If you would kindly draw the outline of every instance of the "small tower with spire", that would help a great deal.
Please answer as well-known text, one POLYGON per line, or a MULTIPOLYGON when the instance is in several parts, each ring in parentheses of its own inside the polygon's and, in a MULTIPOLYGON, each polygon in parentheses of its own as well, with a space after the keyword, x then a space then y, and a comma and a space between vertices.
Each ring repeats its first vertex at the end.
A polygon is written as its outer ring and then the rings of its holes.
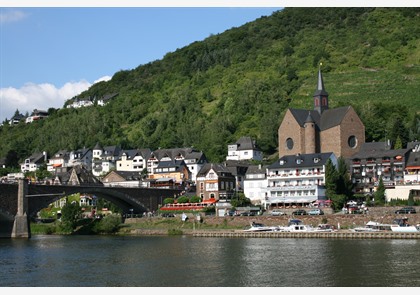
POLYGON ((322 63, 320 63, 318 75, 318 79, 317 88, 313 96, 314 102, 314 110, 318 111, 320 115, 324 111, 328 109, 328 94, 325 90, 321 71, 321 67, 322 63))

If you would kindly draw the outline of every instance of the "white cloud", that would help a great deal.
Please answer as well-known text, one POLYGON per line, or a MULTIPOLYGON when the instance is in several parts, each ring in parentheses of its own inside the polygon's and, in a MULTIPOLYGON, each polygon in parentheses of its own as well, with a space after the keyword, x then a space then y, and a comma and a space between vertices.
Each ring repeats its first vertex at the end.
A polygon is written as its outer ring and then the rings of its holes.
POLYGON ((0 123, 6 119, 10 119, 14 114, 17 109, 21 114, 31 113, 34 109, 47 110, 50 108, 62 108, 66 100, 70 99, 75 96, 88 89, 92 84, 86 81, 80 81, 78 82, 68 82, 60 88, 48 83, 40 84, 28 83, 18 89, 11 87, 0 89, 0 123))
POLYGON ((16 22, 21 20, 25 18, 28 15, 23 12, 19 10, 2 10, 4 9, 0 10, 0 22, 1 24, 5 23, 16 22))
POLYGON ((102 77, 98 79, 95 81, 94 80, 94 84, 100 82, 104 81, 108 81, 111 80, 112 77, 110 76, 106 76, 102 77))

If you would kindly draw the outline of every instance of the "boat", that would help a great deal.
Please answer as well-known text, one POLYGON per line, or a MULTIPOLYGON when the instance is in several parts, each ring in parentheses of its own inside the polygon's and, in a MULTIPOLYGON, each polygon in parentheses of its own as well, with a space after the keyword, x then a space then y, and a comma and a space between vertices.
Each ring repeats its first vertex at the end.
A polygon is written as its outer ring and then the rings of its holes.
POLYGON ((407 233, 420 233, 420 224, 415 225, 417 226, 411 225, 409 225, 408 220, 408 218, 404 217, 405 218, 395 219, 394 219, 393 223, 390 228, 392 232, 407 233))
POLYGON ((352 231, 357 232, 377 232, 385 230, 383 226, 382 228, 381 225, 384 226, 381 223, 373 221, 368 221, 364 227, 357 227, 353 229, 352 230, 352 231))
POLYGON ((279 229, 279 227, 275 226, 265 226, 264 224, 260 223, 252 222, 249 227, 243 230, 245 232, 265 232, 278 231, 279 229))
POLYGON ((303 223, 301 220, 297 219, 290 219, 287 226, 283 227, 279 227, 279 230, 285 232, 310 232, 314 231, 314 228, 312 226, 303 224, 303 223))
POLYGON ((316 232, 331 232, 336 231, 335 227, 333 225, 327 224, 320 224, 313 230, 316 232))

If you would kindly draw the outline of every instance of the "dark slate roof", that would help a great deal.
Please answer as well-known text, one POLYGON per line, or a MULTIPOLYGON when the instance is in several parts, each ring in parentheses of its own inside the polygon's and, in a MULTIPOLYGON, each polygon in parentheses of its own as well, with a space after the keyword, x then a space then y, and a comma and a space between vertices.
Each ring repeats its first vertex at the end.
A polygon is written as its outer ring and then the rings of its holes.
POLYGON ((367 142, 363 143, 360 149, 361 152, 370 152, 383 151, 390 150, 391 148, 390 144, 387 142, 367 142))
POLYGON ((106 156, 110 155, 114 156, 118 156, 119 155, 121 150, 120 147, 116 146, 108 146, 103 149, 105 157, 106 156))
POLYGON ((412 149, 414 153, 415 152, 420 151, 420 142, 416 142, 418 141, 415 142, 411 142, 407 143, 407 148, 412 149))
POLYGON ((69 152, 65 150, 61 150, 57 152, 56 152, 53 157, 50 158, 52 159, 59 159, 68 158, 69 156, 69 152))
POLYGON ((255 174, 265 174, 268 166, 266 165, 250 165, 247 170, 246 175, 255 174))
POLYGON ((377 159, 384 158, 393 158, 397 156, 406 156, 406 154, 411 150, 409 149, 398 149, 394 150, 388 149, 390 150, 381 149, 383 150, 361 150, 350 158, 351 160, 360 159, 364 159, 373 158, 377 159))
POLYGON ((314 123, 315 122, 319 127, 320 118, 320 114, 318 112, 318 111, 313 110, 293 109, 289 109, 291 113, 300 126, 303 127, 309 115, 309 113, 314 123))
POLYGON ((320 67, 319 69, 318 76, 318 80, 317 87, 315 91, 313 96, 320 96, 320 95, 324 96, 328 96, 327 90, 326 92, 323 81, 323 79, 320 67))
POLYGON ((76 150, 75 152, 74 150, 74 154, 77 155, 78 158, 82 158, 91 150, 89 149, 84 147, 84 148, 76 150))
POLYGON ((406 161, 406 168, 415 167, 413 166, 420 167, 420 152, 415 152, 411 151, 408 155, 406 161))
POLYGON ((120 156, 120 157, 124 154, 126 154, 128 159, 132 159, 139 154, 139 151, 136 149, 131 149, 129 150, 122 150, 120 156))
POLYGON ((336 108, 334 109, 330 109, 326 110, 322 113, 320 122, 319 127, 321 131, 324 130, 340 125, 347 112, 348 112, 351 107, 349 106, 345 106, 343 107, 336 108))
POLYGON ((206 163, 200 170, 197 174, 197 177, 204 176, 206 176, 211 169, 213 169, 220 177, 222 174, 226 174, 228 176, 233 176, 226 166, 222 164, 212 163, 206 163))
POLYGON ((103 150, 102 146, 99 144, 99 143, 98 141, 93 149, 96 150, 103 150))
POLYGON ((29 158, 29 161, 32 163, 40 163, 44 162, 44 154, 41 152, 37 153, 32 154, 29 158))
POLYGON ((242 137, 235 143, 237 146, 237 150, 260 150, 256 144, 256 141, 254 140, 250 137, 242 137))
POLYGON ((70 177, 73 172, 76 173, 78 179, 81 185, 82 184, 102 184, 102 182, 97 178, 93 175, 91 171, 86 169, 85 167, 78 165, 79 166, 75 166, 69 171, 70 177))
POLYGON ((347 106, 343 107, 332 109, 325 110, 321 116, 317 111, 313 110, 293 109, 289 109, 293 116, 301 127, 304 127, 304 124, 309 120, 317 125, 318 129, 322 131, 340 125, 340 124, 348 111, 352 106, 347 106))
POLYGON ((174 148, 172 149, 160 149, 153 151, 153 155, 159 160, 160 160, 165 157, 170 157, 168 158, 174 159, 179 155, 180 155, 184 158, 190 157, 190 154, 194 153, 197 157, 201 152, 193 148, 174 148))
MULTIPOLYGON (((171 160, 169 161, 160 161, 158 164, 157 168, 166 168, 175 167, 175 168, 177 172, 181 170, 182 166, 186 166, 185 162, 182 160, 171 160)), ((157 171, 156 173, 158 173, 157 171)))
POLYGON ((331 152, 327 153, 320 153, 308 154, 294 155, 284 156, 272 164, 267 167, 268 169, 285 168, 309 167, 317 166, 321 166, 325 165, 327 161, 334 154, 331 152), (280 163, 283 161, 282 166, 280 163))
POLYGON ((127 181, 132 181, 141 180, 142 177, 141 176, 139 173, 140 172, 126 171, 112 171, 117 174, 123 178, 127 181))

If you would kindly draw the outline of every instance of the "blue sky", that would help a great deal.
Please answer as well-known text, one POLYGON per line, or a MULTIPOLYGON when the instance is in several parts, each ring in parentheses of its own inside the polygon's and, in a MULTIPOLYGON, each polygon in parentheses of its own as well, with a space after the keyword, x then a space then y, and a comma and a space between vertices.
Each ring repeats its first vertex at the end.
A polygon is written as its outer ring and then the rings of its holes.
POLYGON ((2 7, 0 11, 0 124, 6 118, 10 119, 17 109, 24 114, 35 109, 45 110, 51 107, 58 108, 62 107, 65 101, 80 93, 99 80, 108 80, 116 71, 132 69, 152 61, 162 59, 166 53, 173 52, 194 42, 203 40, 212 34, 221 33, 233 27, 237 27, 261 17, 270 15, 281 7, 194 7, 90 7, 2 7))

